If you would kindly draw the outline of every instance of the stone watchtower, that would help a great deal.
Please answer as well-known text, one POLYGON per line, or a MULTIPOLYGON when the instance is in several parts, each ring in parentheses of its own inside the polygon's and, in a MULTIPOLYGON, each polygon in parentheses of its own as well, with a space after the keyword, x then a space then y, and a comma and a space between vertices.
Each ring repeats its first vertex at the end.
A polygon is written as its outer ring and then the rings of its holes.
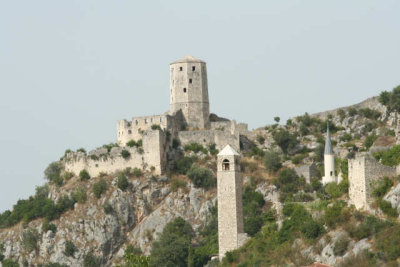
POLYGON ((219 251, 219 256, 220 260, 223 258, 226 252, 239 248, 247 239, 247 235, 243 231, 242 195, 242 181, 239 166, 239 155, 231 146, 227 145, 218 155, 217 189, 218 205, 218 229, 219 251))
POLYGON ((169 113, 174 114, 181 109, 186 122, 186 123, 189 128, 200 129, 209 128, 209 102, 207 76, 206 63, 192 56, 188 55, 183 58, 170 64, 170 109, 169 113))
POLYGON ((325 144, 324 157, 324 171, 325 175, 322 179, 322 184, 324 185, 328 183, 334 182, 338 182, 337 181, 335 174, 335 164, 334 153, 332 147, 329 129, 329 125, 327 128, 327 132, 325 144))

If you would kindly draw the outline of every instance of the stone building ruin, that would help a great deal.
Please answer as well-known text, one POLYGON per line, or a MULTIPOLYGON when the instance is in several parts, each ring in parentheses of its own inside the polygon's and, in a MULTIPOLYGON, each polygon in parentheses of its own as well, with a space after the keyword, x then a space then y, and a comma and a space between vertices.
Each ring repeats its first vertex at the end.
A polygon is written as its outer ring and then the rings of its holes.
POLYGON ((123 119, 117 122, 117 142, 120 147, 114 147, 109 151, 104 148, 95 149, 87 154, 82 152, 71 152, 65 155, 64 160, 65 170, 77 174, 85 168, 91 176, 96 176, 103 172, 110 173, 130 167, 145 170, 153 170, 155 174, 160 174, 168 170, 168 162, 173 140, 177 141, 183 146, 192 143, 198 143, 206 146, 213 144, 220 150, 228 144, 240 151, 240 134, 248 133, 247 124, 239 123, 221 118, 214 114, 210 114, 207 73, 206 63, 189 55, 170 64, 170 110, 161 115, 134 117, 129 120, 123 119), (127 143, 131 141, 141 142, 142 146, 128 147, 127 143), (122 150, 129 151, 129 157, 121 157, 122 150))

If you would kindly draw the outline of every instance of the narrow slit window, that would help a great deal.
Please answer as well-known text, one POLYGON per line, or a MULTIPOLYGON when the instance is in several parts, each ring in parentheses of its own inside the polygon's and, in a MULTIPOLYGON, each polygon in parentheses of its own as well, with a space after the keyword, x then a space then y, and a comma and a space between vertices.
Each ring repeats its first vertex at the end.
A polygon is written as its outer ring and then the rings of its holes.
POLYGON ((185 88, 183 88, 183 92, 186 93, 187 91, 187 89, 185 88))
POLYGON ((128 134, 132 134, 132 131, 130 130, 128 130, 128 134))
POLYGON ((178 68, 181 70, 179 71, 183 71, 183 67, 178 68))
POLYGON ((192 79, 189 79, 189 83, 191 84, 192 83, 192 79))
POLYGON ((192 71, 195 71, 195 66, 192 66, 192 71))
POLYGON ((333 174, 332 170, 330 173, 330 176, 334 175, 333 174))

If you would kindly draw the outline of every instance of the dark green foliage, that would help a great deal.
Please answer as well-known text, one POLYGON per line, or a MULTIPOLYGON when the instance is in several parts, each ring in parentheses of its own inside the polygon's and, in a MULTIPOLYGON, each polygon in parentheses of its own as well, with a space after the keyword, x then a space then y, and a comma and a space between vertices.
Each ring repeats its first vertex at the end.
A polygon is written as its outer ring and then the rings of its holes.
POLYGON ((84 262, 83 267, 96 267, 101 266, 102 261, 101 258, 97 257, 91 253, 87 253, 84 258, 84 262))
POLYGON ((350 216, 350 215, 347 209, 343 209, 345 205, 345 203, 341 201, 336 201, 332 206, 328 207, 325 211, 324 218, 323 218, 326 224, 331 227, 335 227, 339 224, 346 222, 350 216))
POLYGON ((127 253, 125 252, 124 258, 125 264, 122 266, 116 266, 119 267, 149 267, 150 265, 150 258, 151 257, 133 253, 127 253))
POLYGON ((129 244, 126 249, 125 251, 125 255, 129 254, 133 254, 138 255, 142 254, 142 252, 140 248, 136 247, 135 247, 131 244, 129 244))
POLYGON ((338 237, 334 244, 333 251, 334 255, 338 256, 342 256, 347 250, 348 245, 350 241, 346 236, 341 236, 339 237, 338 237))
POLYGON ((205 168, 196 166, 197 165, 192 165, 190 169, 187 173, 188 178, 190 179, 196 188, 203 188, 208 189, 215 186, 216 184, 216 179, 213 174, 210 170, 205 168))
POLYGON ((321 144, 320 143, 314 151, 315 153, 315 160, 318 162, 322 162, 324 159, 324 145, 321 144))
POLYGON ((217 155, 219 152, 218 148, 217 150, 216 148, 216 144, 214 143, 210 144, 209 144, 208 148, 211 155, 217 155))
POLYGON ((292 159, 292 163, 297 165, 298 164, 302 163, 303 159, 307 157, 307 154, 301 154, 294 156, 292 159))
POLYGON ((257 140, 260 144, 264 144, 265 140, 265 137, 261 135, 257 135, 256 140, 257 138, 257 140))
POLYGON ((349 116, 354 116, 358 114, 358 113, 357 109, 353 108, 349 108, 348 112, 349 116))
POLYGON ((130 157, 131 155, 129 151, 124 149, 121 151, 121 156, 125 159, 131 158, 130 157))
POLYGON ((249 152, 247 154, 248 157, 256 156, 257 157, 264 157, 265 153, 264 151, 256 146, 253 146, 249 152))
POLYGON ((391 149, 384 151, 374 153, 374 157, 378 160, 384 165, 391 166, 397 166, 400 162, 400 145, 396 145, 391 148, 391 149))
POLYGON ((175 150, 176 149, 178 148, 180 144, 179 140, 174 138, 172 141, 172 146, 175 150))
POLYGON ((123 191, 124 191, 128 188, 129 184, 127 177, 126 178, 125 174, 120 174, 118 177, 117 184, 118 188, 122 190, 123 191))
POLYGON ((175 179, 172 179, 171 187, 171 191, 174 192, 175 192, 180 188, 185 188, 187 187, 187 183, 185 181, 174 178, 175 179))
POLYGON ((142 144, 142 139, 141 139, 136 142, 135 140, 131 140, 126 143, 127 146, 132 147, 142 147, 143 143, 142 144))
POLYGON ((370 108, 359 109, 360 114, 361 114, 365 117, 369 119, 375 120, 379 118, 381 115, 381 113, 379 111, 370 109, 370 108))
POLYGON ((348 181, 349 180, 345 179, 338 184, 334 182, 333 183, 329 183, 325 186, 324 190, 330 197, 331 198, 336 198, 340 197, 344 194, 348 192, 348 181))
POLYGON ((37 230, 35 229, 26 229, 22 234, 22 244, 26 252, 31 252, 38 249, 39 234, 37 230))
POLYGON ((322 188, 322 184, 319 179, 314 178, 313 180, 312 178, 311 185, 313 190, 316 191, 317 191, 322 188))
POLYGON ((374 134, 370 134, 372 135, 367 136, 364 142, 364 145, 366 149, 369 149, 375 141, 377 138, 378 137, 374 134))
POLYGON ((265 158, 264 160, 267 171, 271 172, 269 173, 274 173, 278 171, 282 166, 280 155, 276 152, 271 150, 272 151, 267 151, 265 154, 265 158))
POLYGON ((386 260, 390 260, 394 261, 400 257, 400 225, 396 225, 386 229, 377 235, 376 243, 377 247, 381 252, 386 260))
POLYGON ((77 152, 81 152, 85 154, 87 153, 85 149, 84 148, 81 148, 77 149, 77 152))
MULTIPOLYGON (((70 267, 66 264, 64 264, 49 262, 51 263, 47 263, 46 265, 43 266, 46 267, 70 267)), ((38 265, 37 265, 38 267, 40 266, 38 265)))
POLYGON ((88 180, 91 178, 87 170, 84 169, 80 171, 79 176, 81 181, 88 180))
POLYGON ((293 194, 301 189, 305 188, 305 182, 304 178, 299 177, 293 169, 285 169, 280 172, 278 176, 273 182, 281 192, 280 199, 282 202, 287 201, 291 201, 293 198, 293 194))
POLYGON ((71 172, 65 172, 64 175, 64 179, 68 181, 69 180, 75 175, 71 172))
POLYGON ((337 112, 337 114, 340 118, 341 121, 345 118, 346 114, 346 113, 343 109, 339 109, 337 112))
POLYGON ((98 161, 99 159, 99 157, 97 155, 93 154, 89 156, 91 157, 90 158, 93 160, 98 161))
POLYGON ((288 150, 292 149, 297 146, 299 142, 296 135, 291 133, 284 129, 282 129, 280 128, 272 133, 273 138, 276 143, 282 150, 285 154, 289 151, 288 150))
POLYGON ((191 245, 191 240, 194 235, 191 225, 181 218, 179 217, 174 220, 166 225, 159 239, 153 243, 153 247, 151 253, 150 266, 164 266, 169 267, 180 266, 185 267, 188 265, 188 261, 189 249, 191 245))
POLYGON ((184 146, 184 148, 185 151, 194 151, 192 152, 197 153, 201 151, 204 154, 208 154, 207 149, 204 148, 201 144, 195 143, 191 143, 184 146))
POLYGON ((52 162, 46 169, 44 172, 45 176, 46 179, 50 182, 58 186, 61 186, 63 183, 63 178, 61 177, 61 173, 62 167, 60 162, 52 162))
POLYGON ((69 241, 66 241, 64 253, 67 257, 74 257, 75 252, 79 251, 78 250, 74 243, 72 241, 68 240, 69 241))
POLYGON ((378 202, 378 206, 383 212, 385 214, 392 217, 398 217, 398 214, 397 209, 392 207, 391 203, 385 200, 381 199, 379 199, 378 202))
POLYGON ((304 223, 300 229, 302 233, 303 233, 305 237, 310 239, 314 239, 318 237, 325 232, 323 226, 319 223, 318 223, 313 220, 309 220, 305 222, 304 223))
POLYGON ((162 130, 160 126, 161 125, 155 124, 154 123, 151 127, 152 130, 162 130))
POLYGON ((132 175, 135 177, 139 177, 143 176, 143 174, 142 170, 141 170, 138 168, 134 168, 132 172, 132 175))
POLYGON ((20 266, 16 260, 10 259, 5 259, 1 262, 3 267, 20 267, 20 266))
POLYGON ((348 179, 348 161, 347 159, 343 159, 342 161, 341 159, 340 165, 340 169, 342 173, 342 177, 345 179, 348 179))
POLYGON ((81 203, 81 204, 86 202, 87 198, 87 194, 85 189, 83 187, 79 186, 72 192, 71 197, 74 201, 75 202, 81 203))
POLYGON ((100 198, 102 194, 106 192, 107 190, 107 182, 103 179, 101 178, 99 181, 93 184, 93 188, 92 190, 96 198, 100 198))
POLYGON ((195 160, 193 157, 184 157, 175 162, 175 169, 178 173, 182 174, 186 174, 188 172, 195 160))
POLYGON ((385 177, 382 179, 377 181, 375 186, 372 192, 372 195, 375 197, 381 198, 382 197, 388 192, 393 185, 393 181, 387 177, 385 177))
POLYGON ((398 86, 391 91, 393 92, 384 91, 380 94, 379 101, 384 105, 387 107, 389 112, 393 111, 400 112, 400 86, 398 86))
POLYGON ((120 146, 116 143, 111 143, 103 145, 103 148, 106 148, 108 153, 109 152, 110 152, 113 147, 118 147, 120 146))
POLYGON ((103 205, 103 209, 106 214, 110 214, 113 213, 114 210, 112 206, 109 202, 107 202, 103 205))
POLYGON ((49 223, 48 219, 45 219, 42 225, 42 231, 45 233, 49 231, 53 231, 51 232, 55 233, 57 232, 57 228, 55 224, 51 223, 49 223))
POLYGON ((340 140, 341 141, 348 142, 352 140, 352 135, 348 133, 346 133, 339 138, 340 140))
POLYGON ((393 226, 393 223, 392 223, 388 221, 384 221, 373 216, 367 216, 366 218, 362 218, 362 220, 360 224, 354 227, 351 227, 348 231, 350 235, 352 238, 356 238, 358 240, 369 237, 376 234, 389 227, 393 226))

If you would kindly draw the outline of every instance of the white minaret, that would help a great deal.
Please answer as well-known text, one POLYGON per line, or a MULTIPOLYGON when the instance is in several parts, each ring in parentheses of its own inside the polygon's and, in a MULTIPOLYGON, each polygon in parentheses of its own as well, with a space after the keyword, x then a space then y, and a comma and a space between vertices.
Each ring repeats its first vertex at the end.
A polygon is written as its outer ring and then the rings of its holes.
POLYGON ((170 64, 170 114, 173 114, 181 110, 187 125, 190 128, 198 129, 209 128, 209 118, 210 114, 209 109, 209 104, 208 87, 206 63, 192 56, 188 55, 185 57, 170 64))
POLYGON ((244 244, 248 237, 243 230, 242 196, 242 183, 239 160, 240 156, 229 144, 218 154, 217 190, 218 202, 218 229, 219 251, 219 256, 220 260, 224 257, 225 253, 238 248, 244 244))
POLYGON ((335 169, 334 155, 332 147, 329 129, 329 124, 327 127, 327 132, 325 145, 324 158, 324 171, 325 175, 322 179, 322 184, 324 185, 328 183, 335 182, 336 182, 335 169))

